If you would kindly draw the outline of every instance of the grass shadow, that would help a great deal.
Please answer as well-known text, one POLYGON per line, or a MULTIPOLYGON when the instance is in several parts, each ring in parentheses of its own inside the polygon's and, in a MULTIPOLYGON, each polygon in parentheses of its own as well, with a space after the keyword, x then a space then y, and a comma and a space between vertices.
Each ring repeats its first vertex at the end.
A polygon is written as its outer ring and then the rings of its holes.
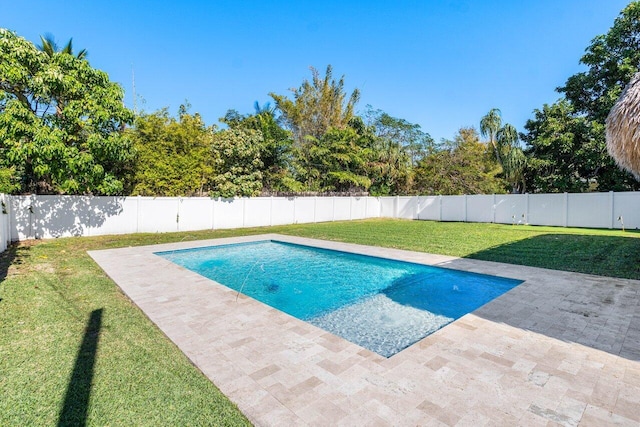
MULTIPOLYGON (((612 279, 640 279, 640 240, 635 237, 563 234, 545 234, 479 251, 468 256, 474 259, 589 274, 584 276, 523 269, 520 273, 512 269, 510 275, 518 275, 527 281, 491 303, 475 311, 474 314, 491 321, 534 332, 563 341, 576 343, 635 361, 640 361, 640 313, 637 309, 640 305, 640 283, 632 281, 612 279)), ((465 259, 449 262, 448 267, 456 268, 457 263, 463 264, 465 259)), ((500 270, 496 269, 495 274, 500 276, 500 270)))
POLYGON ((638 235, 635 232, 633 237, 566 234, 544 234, 501 245, 473 253, 468 258, 566 271, 614 277, 640 280, 640 239, 634 238, 638 235))
POLYGON ((15 243, 8 246, 6 250, 0 254, 0 284, 8 277, 10 268, 13 265, 23 264, 28 255, 31 246, 17 243, 15 243))
POLYGON ((85 329, 82 342, 78 351, 74 367, 67 389, 64 402, 59 417, 58 426, 85 426, 87 418, 89 404, 95 363, 102 320, 103 309, 98 309, 91 312, 90 316, 85 329))

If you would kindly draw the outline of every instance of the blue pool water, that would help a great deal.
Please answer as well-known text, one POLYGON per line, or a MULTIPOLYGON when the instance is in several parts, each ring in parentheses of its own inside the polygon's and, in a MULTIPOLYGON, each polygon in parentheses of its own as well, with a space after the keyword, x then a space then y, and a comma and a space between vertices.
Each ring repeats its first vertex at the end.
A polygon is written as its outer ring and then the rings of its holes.
POLYGON ((315 325, 384 356, 389 357, 467 313, 471 312, 521 283, 522 281, 416 264, 274 241, 256 242, 156 253, 164 258, 280 310, 315 325))

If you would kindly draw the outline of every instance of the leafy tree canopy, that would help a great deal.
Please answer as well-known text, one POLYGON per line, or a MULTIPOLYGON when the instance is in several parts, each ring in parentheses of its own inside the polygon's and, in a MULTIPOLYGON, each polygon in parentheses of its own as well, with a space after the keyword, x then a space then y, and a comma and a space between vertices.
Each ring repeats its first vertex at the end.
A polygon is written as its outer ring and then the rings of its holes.
POLYGON ((91 67, 89 63, 66 52, 45 52, 9 30, 0 28, 0 170, 13 170, 13 179, 19 183, 19 192, 79 194, 121 194, 124 189, 123 178, 132 159, 131 143, 122 129, 134 119, 132 113, 123 106, 123 89, 110 81, 107 74, 91 67))
POLYGON ((262 180, 263 176, 262 172, 263 164, 260 158, 260 151, 263 140, 262 131, 249 129, 231 128, 215 133, 213 140, 213 159, 216 173, 213 178, 212 190, 210 194, 214 197, 221 197, 228 198, 238 196, 258 196, 263 188, 262 180))
POLYGON ((607 34, 597 36, 592 40, 580 62, 588 67, 587 71, 578 73, 570 77, 564 85, 558 89, 572 104, 576 113, 585 114, 588 118, 603 124, 610 110, 626 85, 634 74, 640 69, 640 2, 634 1, 627 6, 615 20, 614 24, 607 34))
POLYGON ((142 114, 136 118, 135 126, 130 132, 137 154, 133 177, 133 185, 132 194, 151 196, 191 196, 208 194, 214 172, 211 148, 215 127, 207 127, 198 113, 192 115, 187 112, 188 106, 182 105, 180 109, 178 118, 171 117, 166 108, 150 114, 142 114))
POLYGON ((242 115, 234 110, 230 110, 219 120, 233 129, 239 129, 259 131, 262 135, 262 141, 259 148, 260 158, 263 164, 263 179, 264 189, 268 191, 295 191, 300 189, 300 184, 295 182, 290 166, 293 154, 292 147, 293 142, 291 132, 281 126, 276 115, 276 109, 268 103, 261 107, 257 101, 254 106, 256 113, 249 115, 242 115))
POLYGON ((304 145, 307 135, 319 140, 331 128, 343 129, 347 126, 354 115, 354 110, 360 96, 359 90, 355 89, 348 98, 344 90, 344 75, 337 81, 333 78, 331 65, 327 65, 325 77, 320 76, 319 71, 311 67, 312 77, 311 81, 305 80, 299 88, 291 89, 293 99, 274 93, 270 93, 282 115, 283 120, 292 132, 295 142, 299 145, 304 145))
POLYGON ((473 128, 461 128, 454 140, 446 143, 450 148, 438 152, 428 156, 421 160, 415 170, 414 185, 414 191, 420 194, 440 195, 463 194, 483 194, 504 193, 506 188, 506 182, 498 176, 501 171, 500 166, 492 156, 490 147, 480 142, 478 132, 473 128))
POLYGON ((329 128, 325 134, 318 140, 309 135, 310 149, 306 155, 302 154, 300 160, 301 174, 307 183, 308 188, 313 191, 337 191, 341 192, 358 191, 367 191, 371 184, 371 180, 367 173, 367 167, 371 157, 372 134, 367 133, 361 120, 354 119, 353 125, 342 129, 334 128, 329 128))
POLYGON ((432 137, 427 133, 422 130, 420 125, 411 123, 404 119, 394 117, 379 109, 375 110, 368 104, 367 109, 364 115, 368 124, 373 127, 376 137, 385 141, 395 143, 408 153, 412 165, 414 165, 423 157, 436 151, 435 143, 432 137))
POLYGON ((540 110, 534 110, 535 117, 525 125, 528 133, 522 135, 531 164, 527 167, 526 180, 531 190, 544 192, 555 191, 620 191, 640 189, 640 183, 630 174, 619 169, 606 151, 604 128, 606 117, 625 86, 640 67, 640 2, 634 1, 623 10, 608 33, 594 38, 580 62, 588 67, 587 71, 570 76, 564 86, 556 89, 566 97, 550 106, 546 105, 540 110))

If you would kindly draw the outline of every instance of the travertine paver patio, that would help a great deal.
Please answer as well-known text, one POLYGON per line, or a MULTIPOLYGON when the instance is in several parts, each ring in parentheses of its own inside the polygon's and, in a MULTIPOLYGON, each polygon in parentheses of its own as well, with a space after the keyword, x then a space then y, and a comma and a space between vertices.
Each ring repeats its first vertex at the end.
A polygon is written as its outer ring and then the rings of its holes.
POLYGON ((469 425, 596 426, 640 424, 640 282, 388 249, 277 235, 266 235, 89 252, 92 256, 129 297, 256 425, 469 425), (236 302, 236 292, 152 254, 156 251, 266 239, 274 239, 521 279, 526 282, 483 307, 463 317, 394 356, 387 359, 242 295, 236 302))

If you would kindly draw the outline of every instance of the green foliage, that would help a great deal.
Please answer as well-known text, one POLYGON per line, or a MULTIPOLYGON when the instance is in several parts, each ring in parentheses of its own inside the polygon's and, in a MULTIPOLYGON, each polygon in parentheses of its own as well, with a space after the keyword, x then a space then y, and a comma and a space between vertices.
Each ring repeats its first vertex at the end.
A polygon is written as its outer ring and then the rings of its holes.
MULTIPOLYGON (((44 36, 40 36, 41 41, 41 45, 38 46, 38 49, 44 52, 51 57, 58 53, 63 53, 71 55, 74 55, 72 39, 71 38, 64 47, 60 49, 55 41, 54 37, 49 34, 44 36)), ((85 59, 88 55, 88 51, 85 49, 81 49, 75 56, 79 59, 85 59)))
POLYGON ((143 114, 136 118, 135 128, 129 131, 138 155, 134 169, 132 194, 148 196, 186 196, 205 195, 209 192, 214 171, 211 147, 215 128, 206 126, 199 114, 187 114, 187 106, 181 106, 178 119, 171 117, 166 109, 149 114, 143 114))
POLYGON ((299 159, 303 177, 307 183, 307 187, 313 191, 366 191, 371 184, 371 179, 367 176, 366 169, 371 153, 370 145, 372 141, 369 135, 359 134, 352 126, 343 129, 331 128, 318 140, 310 136, 306 139, 309 147, 305 157, 299 159))
POLYGON ((479 136, 474 128, 462 128, 456 136, 454 141, 449 143, 450 149, 437 152, 424 158, 414 170, 414 191, 420 194, 450 195, 455 194, 482 194, 505 193, 506 182, 497 176, 500 172, 500 166, 492 157, 490 148, 486 145, 479 142, 479 136))
POLYGON ((0 168, 0 194, 11 194, 18 191, 20 188, 20 184, 15 174, 15 167, 9 168, 0 168))
POLYGON ((606 117, 625 86, 640 67, 640 2, 631 2, 621 13, 608 33, 594 38, 580 61, 589 69, 569 77, 564 86, 556 89, 566 97, 550 106, 546 105, 540 110, 534 110, 535 117, 525 127, 529 133, 522 136, 527 145, 525 151, 529 157, 526 175, 527 185, 531 190, 541 192, 568 191, 572 192, 593 190, 602 191, 624 191, 640 189, 640 183, 630 174, 619 169, 612 158, 607 154, 604 128, 606 117))
POLYGON ((559 92, 564 94, 571 103, 577 113, 586 114, 589 119, 604 124, 607 115, 624 88, 631 78, 640 68, 640 2, 634 0, 625 8, 615 20, 608 33, 594 38, 579 62, 589 67, 587 71, 578 73, 570 77, 563 87, 558 88, 559 92))
MULTIPOLYGON (((408 154, 412 166, 425 156, 436 151, 435 143, 432 137, 428 133, 423 132, 420 125, 411 123, 404 119, 393 117, 381 110, 375 110, 368 104, 365 116, 369 125, 373 126, 376 137, 386 142, 392 142, 399 145, 408 154)), ((389 145, 384 143, 382 145, 389 145)))
POLYGON ((594 173, 594 170, 588 170, 588 165, 595 165, 599 162, 594 158, 593 143, 594 135, 599 129, 594 129, 586 118, 575 115, 571 104, 565 100, 561 100, 551 105, 544 105, 542 110, 534 110, 535 118, 527 122, 525 126, 527 133, 522 136, 527 146, 526 153, 530 157, 527 173, 527 186, 537 192, 583 192, 589 189, 589 175, 594 173))
POLYGON ((298 146, 303 146, 307 135, 319 140, 331 128, 344 129, 354 116, 354 110, 361 94, 356 88, 347 99, 344 89, 344 75, 337 81, 332 78, 332 66, 328 65, 323 79, 315 68, 311 67, 312 81, 304 80, 299 88, 291 90, 294 99, 290 99, 285 96, 269 93, 274 100, 278 109, 282 112, 283 119, 293 134, 294 140, 298 146))
POLYGON ((623 191, 638 188, 638 184, 631 175, 617 168, 607 153, 604 143, 604 125, 576 113, 571 103, 566 100, 560 100, 552 105, 544 105, 542 110, 534 110, 534 119, 529 120, 525 126, 527 133, 522 135, 526 145, 525 152, 529 158, 525 175, 527 187, 535 192, 581 192, 593 190, 600 191, 623 191))
POLYGON ((411 163, 409 155, 400 144, 392 140, 379 138, 375 138, 372 151, 372 155, 367 167, 367 174, 371 180, 370 195, 379 196, 406 194, 409 188, 411 175, 411 163))
POLYGON ((520 147, 513 147, 507 154, 504 159, 503 170, 505 179, 511 184, 514 193, 524 193, 526 189, 525 171, 527 166, 528 161, 523 151, 520 147))
POLYGON ((13 168, 20 181, 20 187, 17 192, 84 194, 121 194, 124 188, 123 177, 132 158, 131 142, 121 130, 134 119, 132 113, 123 106, 123 91, 117 84, 110 82, 107 74, 91 67, 88 62, 65 52, 54 52, 50 55, 37 49, 34 45, 10 31, 0 28, 0 154, 0 169, 13 168))
POLYGON ((494 152, 496 160, 501 164, 502 151, 498 145, 499 141, 497 137, 502 124, 501 112, 498 108, 493 108, 484 116, 482 118, 480 122, 480 132, 482 136, 489 138, 489 143, 494 152))
POLYGON ((213 178, 211 196, 228 198, 238 196, 258 196, 263 188, 262 178, 263 161, 259 158, 264 141, 262 132, 258 130, 248 130, 237 128, 230 128, 216 133, 213 138, 213 156, 216 174, 213 178))
POLYGON ((301 184, 294 180, 290 166, 293 154, 291 133, 281 127, 276 118, 275 111, 268 103, 262 107, 256 102, 255 106, 256 112, 252 115, 240 115, 236 110, 229 110, 221 121, 231 128, 260 131, 264 140, 260 146, 260 158, 263 163, 262 173, 264 189, 270 191, 296 191, 301 189, 301 184))
POLYGON ((524 171, 527 163, 527 159, 523 154, 518 142, 519 138, 518 133, 514 126, 509 123, 502 125, 501 111, 497 108, 493 108, 481 119, 480 128, 482 135, 489 138, 489 142, 494 157, 502 168, 503 172, 503 177, 510 183, 513 192, 518 193, 524 191, 524 171))

